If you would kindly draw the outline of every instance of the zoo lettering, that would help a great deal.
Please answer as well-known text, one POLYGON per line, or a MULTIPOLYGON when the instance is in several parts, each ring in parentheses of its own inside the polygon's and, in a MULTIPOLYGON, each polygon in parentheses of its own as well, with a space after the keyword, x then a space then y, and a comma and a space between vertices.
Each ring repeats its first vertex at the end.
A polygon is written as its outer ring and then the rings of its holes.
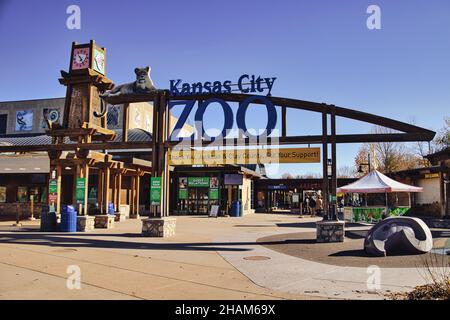
POLYGON ((237 84, 232 84, 232 82, 228 80, 223 82, 219 81, 198 82, 190 84, 188 83, 182 83, 182 79, 170 80, 170 94, 175 96, 178 95, 188 95, 208 93, 230 93, 233 91, 239 91, 243 93, 260 93, 266 90, 268 91, 267 95, 270 96, 273 85, 277 77, 262 78, 261 76, 256 77, 255 75, 242 74, 239 78, 237 84), (238 86, 237 90, 232 89, 233 86, 238 86))
MULTIPOLYGON (((244 135, 250 138, 255 138, 270 135, 277 123, 277 113, 274 105, 271 100, 264 96, 250 96, 240 103, 237 111, 236 118, 237 126, 244 135), (265 130, 260 134, 255 136, 248 132, 245 119, 246 112, 248 107, 251 103, 264 104, 267 111, 267 124, 265 130)), ((216 98, 212 98, 204 101, 198 101, 198 107, 195 114, 195 126, 196 132, 200 135, 199 139, 213 141, 218 138, 225 138, 228 132, 233 128, 234 120, 233 112, 229 104, 222 99, 216 98), (204 114, 207 108, 212 103, 217 103, 221 106, 224 116, 224 124, 221 133, 215 137, 211 137, 206 134, 203 124, 203 120, 204 114)), ((190 137, 182 138, 177 137, 182 130, 183 127, 197 100, 190 100, 178 101, 174 100, 169 102, 169 109, 171 109, 177 105, 184 105, 183 111, 179 117, 177 122, 171 135, 169 140, 181 140, 194 139, 195 135, 193 133, 190 137)))

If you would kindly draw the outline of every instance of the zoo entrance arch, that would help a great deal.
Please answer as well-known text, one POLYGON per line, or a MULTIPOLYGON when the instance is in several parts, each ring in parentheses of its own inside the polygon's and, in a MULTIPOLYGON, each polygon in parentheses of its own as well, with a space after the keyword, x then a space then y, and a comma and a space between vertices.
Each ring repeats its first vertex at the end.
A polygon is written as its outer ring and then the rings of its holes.
POLYGON ((183 145, 208 147, 214 143, 215 139, 207 136, 204 132, 202 122, 202 116, 210 102, 217 102, 222 105, 224 120, 224 130, 230 127, 230 113, 229 102, 239 103, 239 107, 236 118, 239 128, 244 130, 245 138, 230 138, 226 136, 222 136, 224 145, 231 146, 274 145, 322 144, 322 169, 323 173, 322 190, 325 210, 329 209, 329 199, 336 199, 337 180, 336 159, 336 144, 341 143, 400 142, 425 141, 431 141, 435 135, 433 131, 388 118, 360 111, 328 104, 287 98, 237 93, 215 93, 182 95, 178 94, 174 95, 167 90, 155 90, 145 94, 134 94, 108 97, 104 98, 105 102, 114 105, 122 104, 124 125, 123 142, 127 142, 128 128, 126 123, 130 103, 143 102, 153 102, 153 135, 151 143, 152 155, 152 177, 162 177, 162 197, 160 206, 153 206, 152 213, 155 217, 169 217, 169 187, 170 175, 168 155, 169 150, 179 144, 181 140, 173 137, 173 132, 169 132, 170 108, 174 105, 184 104, 186 112, 191 112, 195 102, 197 105, 196 120, 200 122, 200 135, 195 138, 183 139, 183 145), (303 110, 321 114, 321 135, 308 135, 298 136, 288 135, 287 120, 287 113, 288 109, 297 110, 303 110), (268 122, 264 139, 255 138, 250 136, 245 125, 245 113, 250 103, 256 106, 265 107, 268 113, 268 122), (397 131, 394 133, 342 134, 336 134, 336 117, 340 117, 385 127, 397 131), (275 138, 270 136, 270 132, 277 123, 278 119, 273 119, 273 111, 277 108, 281 109, 281 135, 275 138), (331 158, 332 175, 330 185, 327 175, 328 158, 331 158), (332 149, 329 155, 329 145, 332 149))

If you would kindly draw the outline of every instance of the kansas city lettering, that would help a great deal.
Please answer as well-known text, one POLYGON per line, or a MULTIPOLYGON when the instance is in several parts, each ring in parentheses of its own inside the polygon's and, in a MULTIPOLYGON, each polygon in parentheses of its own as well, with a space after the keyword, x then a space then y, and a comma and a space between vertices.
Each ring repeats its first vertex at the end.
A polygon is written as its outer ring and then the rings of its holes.
POLYGON ((267 95, 271 95, 271 91, 273 87, 276 77, 266 77, 244 74, 238 78, 237 84, 233 84, 231 80, 222 81, 212 81, 189 83, 182 82, 182 79, 170 80, 170 94, 175 96, 180 95, 182 96, 187 95, 215 93, 230 93, 233 91, 239 91, 243 93, 261 93, 267 90, 267 95), (237 85, 237 90, 232 89, 237 85))

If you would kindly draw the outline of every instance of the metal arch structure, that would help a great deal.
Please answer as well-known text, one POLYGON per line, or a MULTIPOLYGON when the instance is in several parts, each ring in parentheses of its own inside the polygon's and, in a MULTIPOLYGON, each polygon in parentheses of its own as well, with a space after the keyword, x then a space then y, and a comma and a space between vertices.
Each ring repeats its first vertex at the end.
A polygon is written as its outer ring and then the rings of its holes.
MULTIPOLYGON (((337 178, 336 161, 336 143, 395 142, 430 141, 435 137, 435 132, 420 127, 372 114, 328 104, 278 97, 231 93, 214 93, 191 95, 170 95, 169 90, 157 90, 144 94, 135 94, 114 96, 105 98, 105 102, 115 105, 123 104, 123 127, 122 142, 79 143, 55 145, 13 146, 0 146, 0 153, 7 152, 22 152, 45 151, 82 150, 147 149, 151 146, 152 160, 152 175, 163 177, 163 188, 162 203, 160 208, 154 208, 153 215, 161 217, 169 216, 169 170, 167 150, 180 142, 170 140, 169 124, 170 114, 169 102, 174 101, 184 101, 199 102, 211 99, 220 99, 224 101, 241 103, 252 97, 254 98, 251 104, 262 105, 268 100, 276 107, 281 108, 281 135, 272 141, 269 135, 263 142, 269 144, 287 145, 292 144, 322 144, 323 185, 322 189, 324 204, 324 208, 328 208, 328 194, 336 195, 337 178), (128 142, 128 133, 129 104, 138 102, 153 102, 153 128, 152 141, 144 142, 128 142), (287 109, 304 110, 318 113, 322 115, 322 135, 288 136, 287 131, 287 109), (377 133, 359 134, 336 134, 336 116, 382 126, 399 132, 381 134, 377 133), (330 187, 327 175, 328 155, 328 147, 331 143, 332 174, 330 187)), ((229 146, 259 144, 259 139, 241 138, 226 138, 222 140, 229 146)), ((212 141, 202 140, 191 140, 192 145, 199 146, 199 145, 208 146, 212 141)))
MULTIPOLYGON (((275 141, 271 140, 270 135, 264 139, 264 143, 269 144, 275 143, 279 145, 298 144, 322 144, 322 154, 323 184, 322 188, 324 207, 328 209, 329 195, 336 196, 337 182, 336 155, 336 143, 394 142, 431 141, 436 133, 430 130, 381 116, 328 104, 278 97, 231 93, 215 93, 187 95, 170 95, 169 90, 157 90, 148 94, 112 97, 105 99, 109 104, 125 104, 125 113, 129 103, 153 101, 153 133, 152 150, 153 176, 163 176, 163 187, 162 204, 159 211, 154 211, 155 216, 168 216, 169 182, 169 174, 167 150, 180 142, 180 140, 170 140, 169 124, 170 112, 169 105, 171 101, 181 101, 200 102, 212 99, 219 99, 223 101, 242 103, 253 96, 253 104, 263 104, 268 100, 276 107, 281 108, 281 124, 282 130, 281 135, 276 137, 275 141), (305 110, 322 114, 322 135, 292 136, 287 135, 287 109, 305 110), (398 131, 394 133, 342 134, 336 134, 336 116, 381 126, 398 131), (332 173, 330 186, 328 176, 328 147, 331 143, 331 161, 332 173), (330 131, 328 127, 330 117, 330 131)), ((234 146, 258 144, 260 139, 240 138, 225 138, 221 141, 228 146, 234 146)), ((213 141, 201 138, 196 140, 191 140, 191 144, 197 146, 208 146, 213 141)), ((123 138, 126 139, 126 131, 123 138)))

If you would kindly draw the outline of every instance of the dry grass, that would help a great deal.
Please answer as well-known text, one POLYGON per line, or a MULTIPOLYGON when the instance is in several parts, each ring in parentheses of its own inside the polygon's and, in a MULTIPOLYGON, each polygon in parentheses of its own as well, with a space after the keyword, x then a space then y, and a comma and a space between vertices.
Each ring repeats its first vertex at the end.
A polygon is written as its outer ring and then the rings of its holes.
POLYGON ((445 247, 442 254, 434 253, 422 261, 422 265, 417 267, 419 272, 427 284, 415 287, 411 292, 403 293, 394 293, 387 295, 390 298, 396 300, 450 300, 450 262, 448 262, 448 257, 445 253, 445 247))

